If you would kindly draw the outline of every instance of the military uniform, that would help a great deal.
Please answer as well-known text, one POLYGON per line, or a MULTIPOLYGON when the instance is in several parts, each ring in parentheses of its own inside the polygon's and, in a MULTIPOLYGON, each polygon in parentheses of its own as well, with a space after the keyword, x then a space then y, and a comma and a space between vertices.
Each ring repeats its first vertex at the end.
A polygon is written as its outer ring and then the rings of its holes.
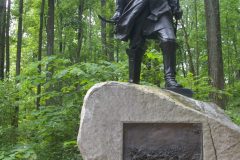
POLYGON ((127 53, 129 57, 129 82, 134 83, 139 83, 140 79, 141 66, 142 58, 146 50, 145 46, 145 42, 146 38, 153 38, 159 40, 159 43, 163 52, 164 65, 165 81, 165 87, 183 87, 177 83, 175 79, 176 73, 176 54, 176 37, 174 31, 173 15, 177 19, 181 19, 181 12, 178 0, 116 0, 117 7, 116 12, 113 18, 116 22, 116 38, 125 41, 130 40, 129 49, 127 49, 127 53))

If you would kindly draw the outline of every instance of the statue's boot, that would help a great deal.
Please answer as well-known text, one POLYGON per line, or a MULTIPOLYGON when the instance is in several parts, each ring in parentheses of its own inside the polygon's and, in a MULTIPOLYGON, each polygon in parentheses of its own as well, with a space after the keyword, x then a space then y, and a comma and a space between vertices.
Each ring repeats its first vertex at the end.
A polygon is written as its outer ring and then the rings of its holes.
POLYGON ((164 42, 161 44, 161 48, 163 52, 164 71, 165 77, 165 88, 180 88, 184 87, 182 85, 177 83, 176 78, 176 44, 177 46, 176 42, 172 41, 166 41, 168 42, 164 42))
POLYGON ((140 80, 141 65, 143 54, 144 56, 145 49, 141 48, 137 48, 135 49, 127 49, 127 53, 129 58, 129 82, 132 83, 139 84, 140 80))

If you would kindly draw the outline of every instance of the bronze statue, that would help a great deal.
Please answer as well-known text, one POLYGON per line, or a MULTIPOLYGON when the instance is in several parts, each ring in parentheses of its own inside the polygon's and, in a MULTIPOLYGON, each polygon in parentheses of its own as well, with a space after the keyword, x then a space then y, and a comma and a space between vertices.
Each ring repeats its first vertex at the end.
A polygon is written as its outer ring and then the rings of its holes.
POLYGON ((173 20, 173 16, 177 20, 181 19, 182 15, 182 11, 179 5, 179 0, 116 0, 116 11, 112 19, 116 24, 116 38, 125 41, 130 40, 129 48, 127 52, 129 59, 129 83, 140 83, 140 75, 142 58, 144 54, 146 49, 144 45, 146 38, 153 38, 158 40, 163 53, 164 66, 165 82, 165 88, 182 88, 182 85, 178 84, 175 78, 176 76, 176 38, 175 27, 173 20))
POLYGON ((145 44, 145 40, 149 38, 158 40, 163 53, 164 68, 165 82, 165 89, 170 90, 189 97, 192 97, 194 93, 190 89, 184 88, 181 84, 177 83, 176 78, 176 51, 177 45, 176 41, 177 21, 181 19, 183 14, 179 4, 179 0, 116 0, 116 11, 113 17, 109 20, 99 15, 100 19, 108 23, 112 23, 116 25, 116 30, 115 34, 117 39, 124 41, 130 40, 129 49, 128 47, 127 52, 129 59, 129 82, 139 84, 140 80, 141 64, 143 56, 146 50, 145 44), (173 22, 175 18, 176 23, 173 22))

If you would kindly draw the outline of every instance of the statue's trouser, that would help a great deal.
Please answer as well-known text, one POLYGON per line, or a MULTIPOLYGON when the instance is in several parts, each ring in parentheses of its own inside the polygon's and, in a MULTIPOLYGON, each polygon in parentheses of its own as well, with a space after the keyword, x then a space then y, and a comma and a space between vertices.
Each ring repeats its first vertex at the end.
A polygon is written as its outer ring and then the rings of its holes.
POLYGON ((116 0, 116 12, 120 12, 121 13, 125 5, 124 1, 125 2, 124 0, 116 0))
MULTIPOLYGON (((158 30, 155 34, 157 35, 163 54, 164 67, 165 81, 165 86, 166 88, 170 88, 183 87, 179 84, 178 84, 175 78, 176 76, 176 39, 174 31, 175 30, 171 27, 167 28, 164 28, 160 30, 158 30)), ((131 36, 129 48, 127 52, 129 59, 129 82, 138 84, 140 81, 141 64, 143 56, 145 52, 145 38, 141 33, 141 28, 136 26, 131 36)))
POLYGON ((128 49, 127 52, 129 59, 129 81, 130 83, 134 83, 139 84, 140 80, 141 66, 142 58, 145 51, 144 49, 139 47, 139 48, 132 49, 128 49))
POLYGON ((129 58, 129 82, 139 84, 140 80, 141 66, 142 59, 144 54, 146 50, 145 45, 145 38, 142 34, 142 28, 138 26, 144 25, 143 24, 144 23, 141 21, 135 23, 139 25, 135 27, 134 28, 132 32, 129 46, 129 49, 127 49, 127 53, 129 58))
POLYGON ((115 13, 111 19, 114 20, 116 20, 117 21, 121 15, 125 5, 125 1, 123 0, 116 0, 115 2, 116 8, 115 13))

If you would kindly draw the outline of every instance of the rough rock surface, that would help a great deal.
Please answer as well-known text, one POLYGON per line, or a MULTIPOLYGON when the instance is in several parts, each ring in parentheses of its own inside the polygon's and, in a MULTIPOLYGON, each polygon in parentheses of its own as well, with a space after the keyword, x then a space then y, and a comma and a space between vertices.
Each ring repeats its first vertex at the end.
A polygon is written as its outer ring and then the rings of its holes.
POLYGON ((78 138, 78 145, 84 160, 122 160, 123 150, 123 137, 122 124, 126 122, 130 122, 161 123, 202 123, 203 127, 203 160, 240 160, 240 127, 236 125, 225 115, 223 111, 214 104, 197 101, 174 93, 156 88, 131 84, 115 82, 107 82, 98 84, 91 88, 85 97, 81 115, 81 121, 78 138))

